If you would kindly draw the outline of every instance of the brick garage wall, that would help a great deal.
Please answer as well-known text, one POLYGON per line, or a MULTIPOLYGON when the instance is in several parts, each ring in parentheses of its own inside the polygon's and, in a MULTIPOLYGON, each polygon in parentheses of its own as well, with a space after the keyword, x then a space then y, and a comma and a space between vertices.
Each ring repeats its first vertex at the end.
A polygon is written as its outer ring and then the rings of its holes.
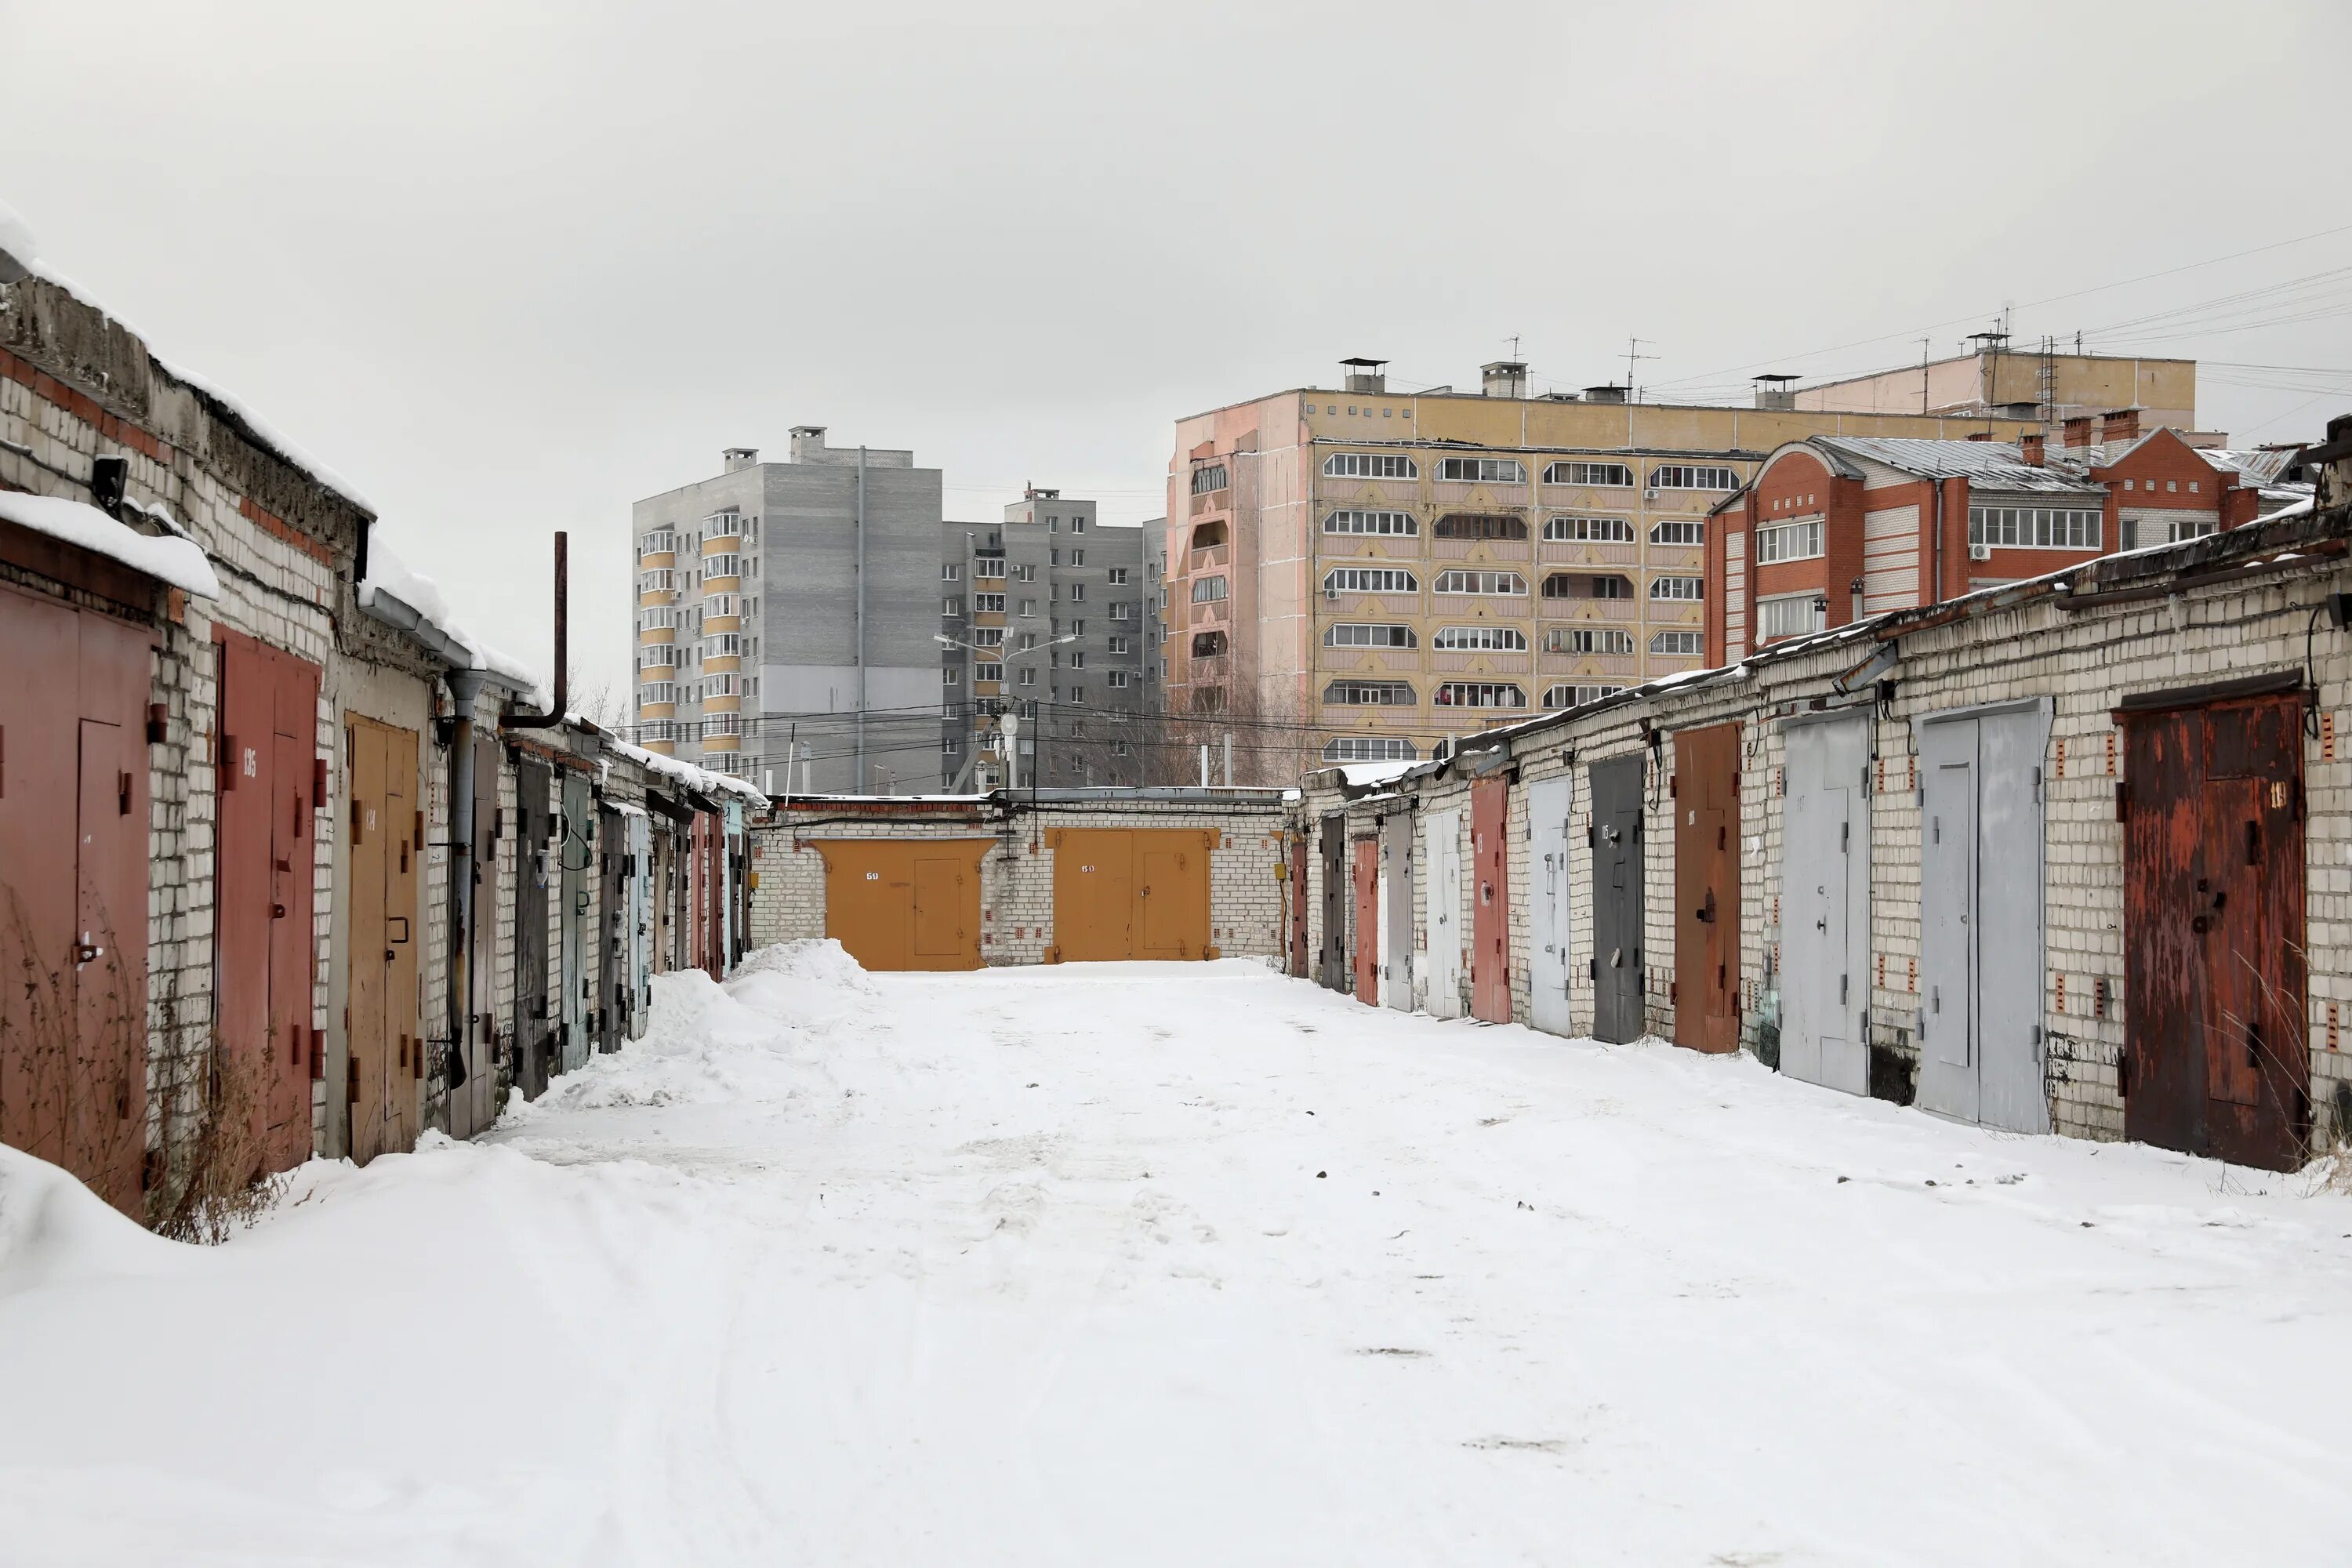
POLYGON ((982 958, 988 966, 1044 963, 1053 945, 1054 829, 1210 829, 1220 838, 1210 854, 1211 938, 1222 956, 1253 956, 1278 963, 1284 952, 1285 884, 1278 873, 1286 850, 1286 812, 1280 799, 1269 796, 1263 805, 1130 803, 1044 804, 1010 812, 966 807, 827 810, 823 805, 771 813, 752 824, 751 938, 756 946, 824 935, 824 864, 818 839, 993 839, 982 859, 982 958))

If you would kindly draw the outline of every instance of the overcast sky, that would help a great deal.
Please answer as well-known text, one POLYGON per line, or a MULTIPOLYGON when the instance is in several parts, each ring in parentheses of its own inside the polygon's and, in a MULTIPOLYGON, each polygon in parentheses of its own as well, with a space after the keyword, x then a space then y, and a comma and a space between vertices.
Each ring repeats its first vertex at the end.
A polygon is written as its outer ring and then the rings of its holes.
POLYGON ((572 530, 576 664, 625 681, 629 502, 713 471, 723 445, 783 449, 792 424, 827 424, 835 443, 908 447, 945 471, 950 516, 989 518, 1028 480, 1099 498, 1116 521, 1157 515, 1176 416, 1329 375, 1343 354, 1390 357, 1398 384, 1467 384, 1517 335, 1540 384, 1622 379, 1629 335, 1643 339, 1638 377, 1660 395, 1744 400, 1754 370, 1842 374, 1939 353, 2012 304, 2020 334, 2091 332, 2093 347, 2200 357, 2200 422, 2250 442, 2312 436, 2352 402, 2352 229, 2340 193, 2352 5, 2313 4, 1462 5, 752 5, 409 0, 383 5, 0 0, 0 197, 29 221, 48 264, 344 473, 383 510, 386 533, 489 639, 545 665, 547 535, 572 530))

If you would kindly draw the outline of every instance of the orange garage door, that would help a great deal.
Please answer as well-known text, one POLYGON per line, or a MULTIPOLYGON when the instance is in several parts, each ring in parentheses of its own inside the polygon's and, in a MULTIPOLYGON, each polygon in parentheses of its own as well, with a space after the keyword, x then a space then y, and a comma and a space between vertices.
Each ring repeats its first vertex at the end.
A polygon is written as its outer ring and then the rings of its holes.
POLYGON ((866 968, 877 971, 962 970, 980 968, 981 893, 980 859, 996 841, 983 838, 943 840, 828 840, 816 843, 826 865, 825 929, 866 968))
POLYGON ((1048 845, 1055 852, 1055 944, 1046 953, 1049 963, 1139 959, 1196 960, 1218 956, 1210 940, 1209 852, 1219 845, 1218 830, 1057 829, 1047 833, 1048 845))

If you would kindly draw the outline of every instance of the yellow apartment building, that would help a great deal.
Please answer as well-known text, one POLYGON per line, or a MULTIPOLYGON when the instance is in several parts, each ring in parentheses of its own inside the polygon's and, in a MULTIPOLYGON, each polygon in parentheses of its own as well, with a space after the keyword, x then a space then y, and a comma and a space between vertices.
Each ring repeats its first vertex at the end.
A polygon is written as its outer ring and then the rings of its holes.
POLYGON ((1630 404, 1618 387, 1531 397, 1522 363, 1486 365, 1479 392, 1391 393, 1381 361, 1348 360, 1339 389, 1295 388, 1179 419, 1169 477, 1165 692, 1171 714, 1218 716, 1246 734, 1257 780, 1293 779, 1305 763, 1425 758, 1435 742, 1700 665, 1703 638, 1705 517, 1782 442, 1819 434, 2013 438, 2034 425, 2014 418, 1630 404))

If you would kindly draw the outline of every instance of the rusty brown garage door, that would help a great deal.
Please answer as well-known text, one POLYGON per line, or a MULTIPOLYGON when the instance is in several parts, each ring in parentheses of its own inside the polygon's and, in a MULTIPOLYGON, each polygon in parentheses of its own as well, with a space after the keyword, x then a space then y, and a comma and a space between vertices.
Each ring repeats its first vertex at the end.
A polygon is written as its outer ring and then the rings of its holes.
POLYGON ((980 862, 995 839, 913 840, 844 839, 815 842, 825 861, 825 928, 866 969, 878 971, 950 971, 980 968, 981 895, 980 862))
POLYGON ((2272 1169, 2293 1169, 2305 1159, 2309 1121, 2302 757, 2305 696, 2297 691, 2165 706, 2162 695, 2129 700, 2116 716, 2126 736, 2125 788, 2126 1135, 2135 1141, 2272 1169))
POLYGON ((1055 939, 1046 961, 1197 960, 1218 955, 1211 938, 1209 855, 1221 842, 1218 829, 1054 829, 1046 837, 1055 855, 1055 939))
POLYGON ((219 679, 217 869, 215 938, 215 1019, 222 1058, 222 1113, 245 1119, 254 1174, 292 1168, 311 1153, 311 1076, 315 936, 312 921, 316 844, 314 812, 319 667, 248 637, 215 628, 219 679))
POLYGON ((1735 723, 1675 732, 1673 805, 1675 812, 1675 974, 1673 996, 1676 1044, 1718 1054, 1734 1050, 1738 1045, 1738 994, 1740 921, 1738 762, 1739 729, 1735 723))
MULTIPOLYGON (((144 738, 152 645, 147 630, 103 614, 0 587, 0 658, 10 678, 0 681, 0 1140, 64 1167, 120 1209, 140 1213, 146 1141, 147 847, 149 763, 144 738)), ((140 579, 121 593, 152 593, 140 579)))

